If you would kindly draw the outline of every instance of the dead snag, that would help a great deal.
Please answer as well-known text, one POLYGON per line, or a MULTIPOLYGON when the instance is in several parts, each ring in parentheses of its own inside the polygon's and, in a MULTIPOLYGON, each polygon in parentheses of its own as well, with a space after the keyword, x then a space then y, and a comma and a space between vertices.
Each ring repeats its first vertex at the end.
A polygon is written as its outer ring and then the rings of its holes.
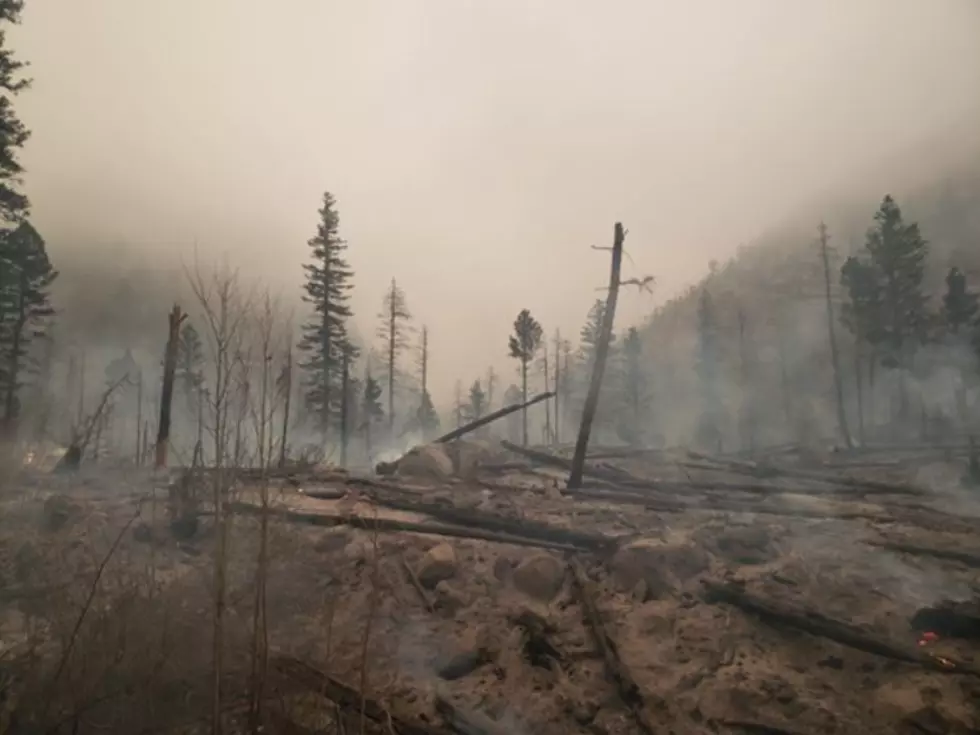
POLYGON ((163 379, 160 406, 160 417, 158 429, 155 456, 155 468, 159 469, 166 466, 171 422, 171 411, 174 381, 178 355, 178 346, 181 326, 187 317, 175 303, 168 317, 169 332, 165 350, 163 379))
POLYGON ((631 712, 639 728, 648 735, 654 735, 656 731, 643 694, 628 668, 620 658, 617 646, 604 624, 595 602, 597 596, 594 585, 588 578, 580 563, 575 559, 570 559, 570 566, 579 600, 582 607, 586 623, 598 651, 603 659, 607 676, 616 687, 621 698, 631 712))
POLYGON ((922 653, 916 650, 908 649, 879 638, 852 624, 832 619, 813 609, 793 606, 760 597, 747 592, 738 585, 704 582, 706 601, 710 603, 725 602, 757 616, 764 622, 777 627, 786 627, 824 638, 857 650, 892 660, 916 665, 929 670, 950 674, 967 674, 980 677, 980 670, 975 669, 968 663, 922 653))
POLYGON ((620 281, 620 272, 625 232, 621 223, 615 223, 609 289, 603 316, 602 328, 599 338, 589 389, 585 403, 568 483, 568 488, 577 488, 581 486, 586 453, 593 419, 597 408, 604 370, 612 334, 620 281))

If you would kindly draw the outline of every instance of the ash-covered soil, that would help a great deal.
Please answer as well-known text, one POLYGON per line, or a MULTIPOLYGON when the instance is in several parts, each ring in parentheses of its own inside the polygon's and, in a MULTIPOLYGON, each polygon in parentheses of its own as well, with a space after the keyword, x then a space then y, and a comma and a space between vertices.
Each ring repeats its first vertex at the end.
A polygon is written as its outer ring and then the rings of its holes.
MULTIPOLYGON (((359 732, 361 712, 330 683, 366 693, 365 731, 452 733, 968 733, 980 729, 980 617, 976 569, 980 564, 980 490, 963 485, 961 459, 894 453, 771 459, 780 472, 665 453, 595 460, 597 475, 581 494, 565 490, 562 470, 485 444, 459 447, 462 456, 417 459, 391 476, 364 481, 335 471, 294 474, 287 482, 276 477, 269 501, 268 571, 255 640, 261 497, 255 478, 245 477, 235 489, 228 533, 222 695, 230 730, 246 726, 249 692, 257 691, 265 732, 359 732)), ((86 469, 79 476, 25 475, 0 498, 0 627, 6 718, 16 727, 53 722, 65 732, 198 732, 212 712, 216 537, 204 487, 196 533, 173 533, 168 512, 168 478, 86 469)))

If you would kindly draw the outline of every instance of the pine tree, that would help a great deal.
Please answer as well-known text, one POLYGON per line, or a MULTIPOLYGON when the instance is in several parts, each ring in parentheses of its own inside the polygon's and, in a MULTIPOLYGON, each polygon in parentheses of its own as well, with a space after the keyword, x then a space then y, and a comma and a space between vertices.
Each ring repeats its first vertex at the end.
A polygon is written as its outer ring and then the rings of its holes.
POLYGON ((204 383, 204 357, 203 344, 198 332, 190 322, 185 322, 181 329, 177 349, 177 366, 175 377, 192 409, 196 408, 198 392, 204 383))
POLYGON ((882 341, 887 351, 885 366, 907 369, 910 350, 924 337, 924 332, 928 324, 927 299, 922 289, 928 245, 921 235, 917 223, 905 224, 900 208, 890 196, 886 196, 874 218, 876 224, 867 234, 866 248, 880 285, 881 305, 879 316, 882 341))
MULTIPOLYGON (((0 88, 3 92, 0 96, 0 221, 7 223, 19 223, 29 210, 29 200, 18 190, 22 169, 15 152, 26 143, 30 133, 17 116, 13 108, 12 97, 29 86, 29 81, 18 76, 25 63, 16 60, 6 44, 5 30, 0 30, 0 88)), ((19 24, 23 0, 0 0, 0 23, 19 24)))
POLYGON ((54 311, 50 304, 49 289, 57 275, 48 258, 44 241, 29 222, 24 221, 13 230, 0 233, 0 379, 3 392, 5 422, 11 426, 19 414, 20 404, 18 393, 24 382, 24 375, 31 368, 29 348, 34 339, 45 335, 48 322, 54 311))
POLYGON ((382 312, 378 315, 381 322, 378 329, 378 335, 383 341, 387 359, 386 364, 388 391, 388 416, 389 430, 393 436, 395 415, 395 390, 398 361, 401 355, 409 345, 408 338, 410 327, 411 314, 408 309, 405 294, 393 278, 384 298, 382 312))
POLYGON ((368 367, 365 376, 360 411, 365 440, 366 452, 370 460, 372 451, 372 426, 384 419, 384 411, 380 401, 382 390, 378 382, 373 377, 368 367))
MULTIPOLYGON (((540 324, 533 318, 528 310, 524 309, 519 314, 514 323, 514 334, 510 336, 509 341, 510 356, 519 360, 522 380, 522 399, 526 404, 527 398, 527 383, 528 367, 541 345, 543 338, 543 330, 540 324)), ((527 408, 522 409, 522 442, 526 446, 528 441, 527 408)))
POLYGON ((943 297, 943 304, 942 315, 945 327, 950 334, 956 335, 965 330, 969 330, 976 322, 980 308, 977 294, 968 290, 965 274, 958 268, 954 266, 949 271, 946 277, 947 290, 943 297))
POLYGON ((709 291, 703 287, 699 298, 697 318, 698 345, 696 367, 702 401, 701 412, 697 432, 698 442, 721 452, 721 447, 723 434, 721 424, 724 418, 724 412, 719 390, 717 370, 720 356, 719 352, 717 320, 714 304, 709 291))
POLYGON ((854 360, 856 399, 858 414, 858 437, 863 445, 865 438, 864 366, 868 364, 870 389, 873 390, 873 380, 876 349, 882 339, 880 314, 882 307, 880 286, 872 264, 852 255, 846 260, 841 269, 841 285, 845 288, 846 298, 841 309, 840 318, 845 327, 850 331, 855 340, 854 360), (865 358, 866 351, 870 355, 865 358))
MULTIPOLYGON (((580 357, 586 374, 590 374, 602 328, 605 310, 605 302, 601 300, 596 300, 588 313, 586 321, 580 331, 580 357)), ((612 335, 610 345, 611 350, 616 338, 612 335)))
POLYGON ((486 397, 479 378, 470 387, 468 395, 468 401, 464 409, 464 415, 467 422, 479 419, 484 415, 486 408, 486 397))
POLYGON ((630 327, 622 344, 623 368, 623 380, 621 386, 621 410, 617 430, 620 438, 632 446, 639 446, 643 444, 644 436, 643 416, 649 405, 649 397, 647 391, 647 381, 642 369, 642 346, 640 337, 636 328, 630 327))
POLYGON ((300 365, 307 373, 306 407, 317 416, 318 427, 325 441, 332 427, 333 420, 341 401, 341 369, 345 351, 353 349, 348 336, 347 321, 351 316, 349 302, 352 272, 345 258, 347 243, 338 236, 339 218, 334 197, 326 191, 319 213, 320 217, 316 236, 308 241, 313 261, 303 266, 306 276, 304 300, 312 305, 315 317, 303 327, 304 333, 298 347, 309 356, 300 365))

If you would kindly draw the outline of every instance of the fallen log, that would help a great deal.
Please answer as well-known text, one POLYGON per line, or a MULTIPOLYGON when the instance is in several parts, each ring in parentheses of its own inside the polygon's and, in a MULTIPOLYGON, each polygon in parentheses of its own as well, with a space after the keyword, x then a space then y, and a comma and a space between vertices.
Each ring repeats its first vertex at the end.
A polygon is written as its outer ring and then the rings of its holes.
POLYGON ((852 624, 830 618, 812 609, 802 608, 751 594, 738 585, 703 581, 705 600, 710 603, 727 603, 753 614, 770 625, 790 628, 832 641, 850 648, 892 660, 919 666, 926 669, 947 674, 968 674, 980 678, 980 671, 965 662, 927 654, 883 640, 852 624))
POLYGON ((369 719, 384 726, 393 728, 397 735, 450 735, 450 731, 419 721, 400 716, 386 708, 378 702, 368 697, 363 697, 352 687, 322 671, 292 656, 278 654, 270 658, 269 665, 274 672, 304 686, 308 689, 332 701, 342 709, 359 712, 363 709, 369 719))
MULTIPOLYGON (((228 512, 246 515, 260 515, 266 511, 271 519, 323 527, 347 526, 384 532, 408 532, 437 535, 446 537, 482 540, 498 543, 564 551, 593 551, 591 547, 583 548, 572 543, 563 543, 537 538, 436 523, 427 523, 380 517, 364 517, 351 514, 342 515, 334 514, 307 513, 280 508, 270 508, 264 511, 261 506, 240 502, 228 502, 225 507, 228 512)), ((609 539, 610 544, 614 543, 614 539, 609 539)))
POLYGON ((657 731, 643 694, 625 663, 620 658, 617 645, 605 626, 595 602, 597 596, 594 585, 588 578, 580 563, 574 557, 569 563, 578 599, 583 611, 583 616, 597 650, 603 659, 606 675, 614 685, 620 697, 631 713, 639 728, 648 735, 654 735, 657 731))
POLYGON ((391 509, 427 515, 442 522, 470 528, 482 528, 488 531, 501 533, 597 551, 614 548, 616 544, 616 539, 602 534, 579 531, 553 526, 543 522, 513 519, 472 509, 458 508, 453 506, 436 503, 415 502, 394 497, 386 497, 379 493, 369 493, 369 497, 377 504, 391 509))
POLYGON ((779 467, 747 461, 713 457, 695 452, 689 450, 688 455, 697 460, 712 462, 731 471, 745 473, 752 476, 768 478, 783 477, 821 482, 858 489, 864 492, 903 495, 928 495, 927 489, 909 485, 836 475, 792 468, 779 467))
POLYGON ((980 552, 973 552, 922 546, 897 542, 869 540, 865 544, 890 551, 918 556, 928 556, 940 559, 959 562, 973 568, 980 568, 980 552))

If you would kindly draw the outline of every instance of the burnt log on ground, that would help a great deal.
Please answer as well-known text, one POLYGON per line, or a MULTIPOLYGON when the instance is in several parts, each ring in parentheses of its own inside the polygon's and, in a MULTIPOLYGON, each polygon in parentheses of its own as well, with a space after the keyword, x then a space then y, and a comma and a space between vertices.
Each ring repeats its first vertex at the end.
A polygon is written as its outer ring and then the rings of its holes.
POLYGON ((931 655, 884 640, 865 630, 849 623, 830 618, 815 610, 765 598, 748 592, 736 584, 724 584, 704 581, 704 599, 711 604, 726 603, 752 614, 771 626, 791 629, 826 639, 862 652, 946 674, 966 674, 980 678, 980 672, 967 662, 931 655))
POLYGON ((614 548, 617 544, 616 539, 602 534, 579 531, 553 526, 543 522, 508 518, 472 509, 457 508, 452 505, 428 502, 419 502, 393 497, 386 497, 379 493, 369 493, 371 500, 381 506, 396 510, 423 514, 446 523, 472 528, 481 528, 489 531, 530 538, 597 551, 614 548))
POLYGON ((880 541, 871 540, 864 542, 868 545, 894 552, 910 554, 916 556, 926 556, 944 560, 958 562, 972 568, 980 568, 980 551, 967 551, 923 546, 898 542, 880 541))
MULTIPOLYGON (((384 532, 408 532, 487 541, 505 544, 563 551, 596 551, 597 541, 592 541, 586 546, 581 546, 581 537, 572 533, 565 542, 540 538, 533 535, 537 529, 532 529, 529 535, 518 535, 521 523, 515 523, 512 533, 490 531, 479 528, 458 526, 436 523, 417 522, 381 517, 366 517, 349 514, 332 514, 308 513, 278 508, 264 509, 260 506, 242 502, 229 502, 225 507, 228 512, 260 517, 266 511, 271 519, 323 527, 347 526, 384 532)), ((602 540, 600 548, 612 548, 617 543, 614 537, 595 537, 602 540)), ((559 532, 563 529, 551 529, 559 532)))
MULTIPOLYGON (((791 479, 804 479, 809 482, 828 484, 837 487, 771 487, 756 483, 708 481, 664 481, 640 478, 618 467, 592 464, 583 468, 584 475, 618 487, 684 495, 693 492, 706 492, 719 493, 742 492, 763 496, 789 494, 827 497, 861 495, 885 491, 881 490, 869 491, 866 487, 850 482, 854 478, 841 478, 842 482, 826 477, 793 478, 787 474, 782 476, 791 479)), ((508 450, 544 465, 571 471, 571 462, 567 459, 538 450, 524 448, 503 440, 502 445, 508 450)), ((729 471, 724 468, 706 463, 672 463, 677 466, 714 471, 729 471)), ((893 489, 891 494, 904 495, 910 494, 919 495, 921 491, 903 486, 887 485, 893 489)), ((754 475, 763 479, 780 479, 780 475, 754 475)))
POLYGON ((647 704, 646 698, 629 669, 621 659, 618 650, 617 644, 607 629, 596 605, 597 591, 579 562, 573 558, 569 562, 576 595, 583 612, 583 616, 597 650, 603 661, 607 678, 615 687, 621 699, 631 713, 639 729, 648 735, 655 735, 659 730, 647 704))
POLYGON ((980 603, 976 600, 959 602, 947 600, 934 606, 926 607, 917 611, 910 621, 910 627, 916 632, 932 632, 943 638, 956 638, 974 641, 980 640, 980 603))
POLYGON ((780 467, 753 462, 723 458, 718 458, 691 451, 687 453, 696 460, 717 464, 716 468, 763 478, 787 478, 822 482, 855 489, 867 494, 879 493, 897 495, 913 495, 920 496, 930 494, 927 489, 906 484, 886 482, 864 478, 859 478, 792 468, 780 467))
POLYGON ((278 654, 270 658, 269 667, 276 674, 303 686, 313 693, 319 694, 333 702, 343 710, 359 713, 363 709, 366 717, 386 728, 392 728, 397 735, 451 735, 452 731, 398 715, 371 698, 364 697, 352 687, 322 671, 292 656, 278 654))

